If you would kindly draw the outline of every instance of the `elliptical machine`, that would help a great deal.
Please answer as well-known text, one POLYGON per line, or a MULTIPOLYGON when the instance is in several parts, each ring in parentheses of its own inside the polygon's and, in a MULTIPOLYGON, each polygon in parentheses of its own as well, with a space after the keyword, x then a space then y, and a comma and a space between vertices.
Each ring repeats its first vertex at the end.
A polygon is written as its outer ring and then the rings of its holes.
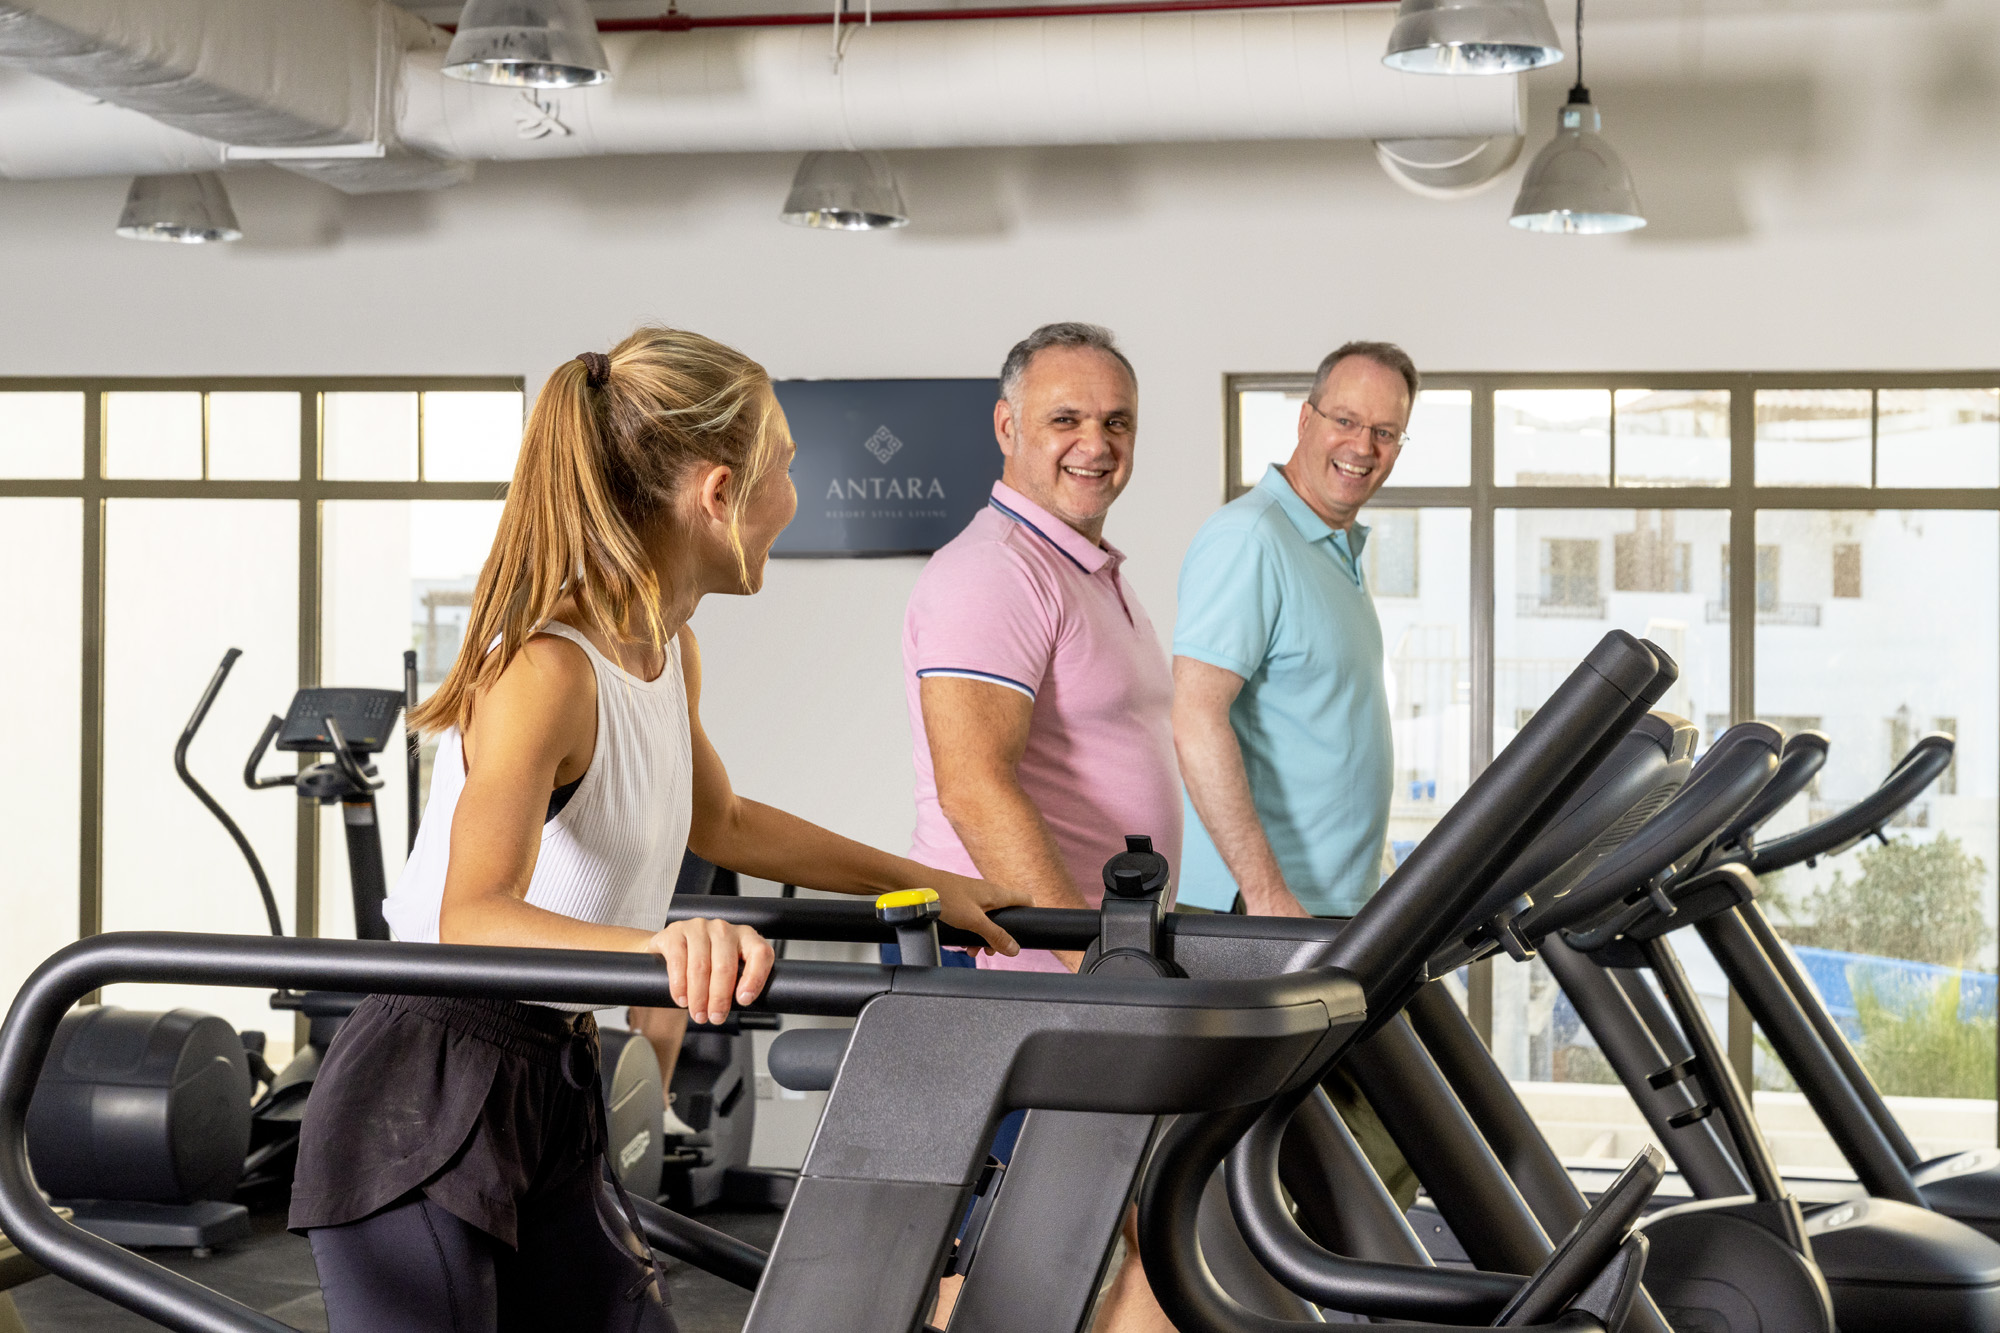
MULTIPOLYGON (((300 800, 341 805, 357 937, 366 940, 390 939, 382 908, 386 893, 386 877, 375 793, 385 785, 372 758, 388 748, 399 711, 415 705, 417 688, 416 653, 404 652, 404 689, 312 688, 296 692, 284 716, 271 716, 242 771, 245 785, 253 790, 293 787, 300 800), (331 754, 331 759, 296 772, 261 777, 258 772, 274 742, 280 752, 331 754)), ((252 1076, 266 1089, 251 1107, 251 1145, 237 1193, 289 1188, 305 1104, 328 1044, 361 995, 286 989, 271 994, 271 1008, 300 1014, 306 1021, 306 1038, 281 1072, 264 1061, 264 1034, 241 1033, 252 1076)), ((284 935, 281 916, 267 875, 253 847, 231 816, 197 781, 185 762, 188 750, 241 653, 233 647, 225 653, 175 747, 175 768, 182 781, 221 823, 243 855, 258 887, 272 936, 284 935)), ((409 801, 409 840, 413 846, 418 822, 419 752, 413 736, 406 749, 409 801)))

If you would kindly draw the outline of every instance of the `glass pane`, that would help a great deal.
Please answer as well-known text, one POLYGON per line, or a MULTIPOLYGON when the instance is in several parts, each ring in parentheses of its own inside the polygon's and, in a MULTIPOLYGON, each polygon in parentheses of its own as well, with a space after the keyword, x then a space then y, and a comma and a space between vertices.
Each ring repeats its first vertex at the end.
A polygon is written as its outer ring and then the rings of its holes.
MULTIPOLYGON (((288 789, 252 791, 240 775, 267 718, 284 712, 296 687, 298 504, 290 501, 114 499, 107 502, 105 531, 104 928, 267 933, 267 918, 249 868, 225 830, 175 778, 170 761, 179 735, 227 647, 243 652, 189 752, 189 768, 240 825, 263 863, 288 930, 295 900, 296 796, 288 789)), ((292 1019, 268 1009, 268 990, 161 985, 121 985, 109 988, 108 1001, 136 1008, 191 1007, 221 1015, 240 1028, 265 1030, 275 1046, 290 1046, 292 1019)), ((273 754, 264 761, 266 774, 292 769, 294 756, 273 754)))
POLYGON ((1878 393, 1877 485, 1891 487, 1992 487, 2000 484, 2000 391, 1988 389, 1884 390, 1878 393))
POLYGON ((1661 645, 1680 665, 1680 677, 1657 707, 1692 721, 1728 709, 1729 615, 1720 595, 1724 572, 1720 557, 1730 529, 1726 510, 1552 510, 1498 509, 1495 515, 1495 748, 1505 745, 1605 632, 1618 627, 1661 645))
POLYGON ((1431 389, 1421 390, 1408 427, 1409 440, 1395 464, 1387 484, 1397 486, 1465 486, 1470 484, 1471 391, 1460 389, 1431 389))
MULTIPOLYGON (((1955 763, 1887 828, 1887 846, 1870 840, 1843 854, 1766 877, 1764 903, 1924 1157, 1992 1145, 1995 1108, 1994 869, 2000 866, 2000 718, 2000 672, 1992 646, 2000 630, 2000 517, 1992 512, 1882 511, 1765 511, 1757 515, 1757 543, 1780 552, 1781 606, 1810 607, 1814 614, 1758 620, 1755 693, 1758 715, 1788 730, 1820 729, 1832 740, 1828 760, 1809 788, 1765 826, 1765 839, 1825 818, 1870 792, 1917 738, 1933 730, 1957 736, 1955 763), (1848 596, 1838 591, 1843 548, 1859 548, 1848 596)), ((1758 1115, 1781 1116, 1801 1132, 1773 1136, 1781 1161, 1838 1167, 1843 1162, 1761 1040, 1758 1115)))
POLYGON ((1233 494, 1256 486, 1271 465, 1287 462, 1296 447, 1298 438, 1298 418, 1307 395, 1303 387, 1297 390, 1245 390, 1238 393, 1237 402, 1240 454, 1238 475, 1232 479, 1233 494))
POLYGON ((297 479, 299 475, 300 440, 300 395, 295 392, 212 392, 208 399, 208 476, 213 479, 297 479))
POLYGON ((0 657, 0 730, 7 738, 8 761, 0 774, 0 846, 6 847, 6 930, 0 933, 0 994, 11 997, 30 972, 51 953, 77 938, 78 898, 82 501, 68 498, 10 498, 0 500, 0 579, 13 624, 33 627, 32 646, 24 639, 0 657))
POLYGON ((84 401, 82 393, 66 392, 0 392, 0 477, 52 479, 80 478, 83 474, 84 401))
MULTIPOLYGON (((322 679, 330 684, 402 689, 402 651, 415 647, 419 653, 420 694, 428 697, 455 659, 477 575, 491 546, 502 506, 499 502, 331 501, 325 507, 322 679)), ((320 934, 351 939, 354 931, 351 882, 338 807, 322 813, 320 934)), ((392 889, 407 854, 407 783, 400 728, 397 741, 376 760, 386 784, 376 797, 388 882, 392 889)), ((421 763, 427 776, 435 742, 425 745, 421 763)))
POLYGON ((1398 864, 1456 800, 1469 781, 1470 743, 1469 510, 1458 508, 1393 509, 1370 508, 1360 518, 1371 530, 1363 558, 1382 628, 1395 760, 1389 835, 1392 856, 1398 864))
POLYGON ((423 456, 426 481, 505 481, 511 478, 523 427, 523 397, 518 391, 498 392, 428 392, 423 396, 423 456))
POLYGON ((1756 484, 1770 486, 1870 486, 1871 392, 1867 390, 1803 389, 1756 391, 1756 484))
POLYGON ((1615 394, 1617 484, 1621 486, 1726 486, 1730 476, 1730 393, 1726 390, 1670 390, 1620 389, 1615 394))
POLYGON ((411 481, 418 478, 418 395, 413 392, 332 392, 324 395, 322 474, 325 479, 411 481))
MULTIPOLYGON (((1728 707, 1729 633, 1727 613, 1714 610, 1722 572, 1718 553, 1730 530, 1724 510, 1502 510, 1495 513, 1495 749, 1506 745, 1589 650, 1611 629, 1620 628, 1659 643, 1680 665, 1680 677, 1657 707, 1691 720, 1728 707)), ((1494 960, 1493 1047, 1495 1057, 1563 1157, 1617 1165, 1654 1138, 1571 1003, 1538 958, 1521 965, 1503 957, 1494 960)), ((1715 1014, 1727 1014, 1713 971, 1698 947, 1681 950, 1691 977, 1715 1014)))
POLYGON ((104 395, 104 475, 108 477, 155 479, 201 479, 202 470, 203 412, 200 392, 115 392, 104 395))
POLYGON ((1603 390, 1501 390, 1494 394, 1496 483, 1502 485, 1545 486, 1606 486, 1610 478, 1610 392, 1603 390))

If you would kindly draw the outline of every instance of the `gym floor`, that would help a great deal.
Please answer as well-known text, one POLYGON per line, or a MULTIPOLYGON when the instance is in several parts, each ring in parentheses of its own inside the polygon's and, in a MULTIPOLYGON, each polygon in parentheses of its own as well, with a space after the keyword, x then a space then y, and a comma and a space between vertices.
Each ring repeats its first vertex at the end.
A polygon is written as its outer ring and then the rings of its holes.
MULTIPOLYGON (((306 1333, 325 1333, 327 1322, 307 1241, 284 1231, 281 1213, 253 1216, 253 1237, 200 1260, 182 1251, 157 1251, 150 1256, 168 1267, 212 1287, 306 1333)), ((49 1275, 12 1289, 18 1313, 29 1333, 144 1333, 158 1326, 49 1275)), ((666 1266, 680 1333, 739 1333, 751 1294, 677 1261, 666 1266)), ((704 1214, 702 1220, 764 1249, 772 1245, 781 1216, 775 1213, 754 1214, 704 1214)))

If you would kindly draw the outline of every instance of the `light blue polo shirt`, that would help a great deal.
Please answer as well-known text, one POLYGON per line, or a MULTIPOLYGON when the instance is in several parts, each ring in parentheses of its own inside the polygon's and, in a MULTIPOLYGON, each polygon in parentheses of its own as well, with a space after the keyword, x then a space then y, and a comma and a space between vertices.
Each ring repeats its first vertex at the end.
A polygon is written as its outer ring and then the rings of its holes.
MULTIPOLYGON (((1337 532, 1312 511, 1274 465, 1254 489, 1217 511, 1199 531, 1181 566, 1173 652, 1234 672, 1246 680, 1230 711, 1257 811, 1288 886, 1311 914, 1346 916, 1357 910, 1379 887, 1393 773, 1393 750, 1379 620, 1358 563, 1368 531, 1362 525, 1337 532)), ((1227 911, 1238 888, 1189 801, 1178 900, 1227 911)))

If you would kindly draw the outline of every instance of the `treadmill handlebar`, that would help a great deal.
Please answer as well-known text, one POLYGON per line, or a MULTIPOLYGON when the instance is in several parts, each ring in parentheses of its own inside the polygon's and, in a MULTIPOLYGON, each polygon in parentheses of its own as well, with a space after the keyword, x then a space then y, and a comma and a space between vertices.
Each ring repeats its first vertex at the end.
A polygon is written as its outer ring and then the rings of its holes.
POLYGON ((1931 733, 1920 738, 1883 780, 1876 790, 1849 807, 1803 829, 1776 838, 1754 849, 1749 864, 1753 873, 1761 875, 1778 871, 1807 860, 1838 854, 1871 834, 1877 834, 1951 765, 1956 741, 1947 733, 1931 733))
POLYGON ((1535 905, 1514 922, 1525 937, 1534 942, 1554 930, 1578 927, 1613 909, 1708 846, 1719 830, 1739 815, 1768 783, 1777 768, 1783 736, 1767 724, 1751 722, 1731 727, 1698 762, 1685 785, 1665 808, 1564 895, 1535 905))
POLYGON ((1821 732, 1805 730, 1793 733, 1785 739, 1776 773, 1752 802, 1715 839, 1717 846, 1724 848, 1744 843, 1765 823, 1809 785, 1826 763, 1831 741, 1821 732))
POLYGON ((1504 871, 1679 676, 1668 654, 1616 629, 1605 636, 1353 918, 1330 952, 1330 959, 1361 981, 1377 1019, 1386 1015, 1387 998, 1408 985, 1504 871))

